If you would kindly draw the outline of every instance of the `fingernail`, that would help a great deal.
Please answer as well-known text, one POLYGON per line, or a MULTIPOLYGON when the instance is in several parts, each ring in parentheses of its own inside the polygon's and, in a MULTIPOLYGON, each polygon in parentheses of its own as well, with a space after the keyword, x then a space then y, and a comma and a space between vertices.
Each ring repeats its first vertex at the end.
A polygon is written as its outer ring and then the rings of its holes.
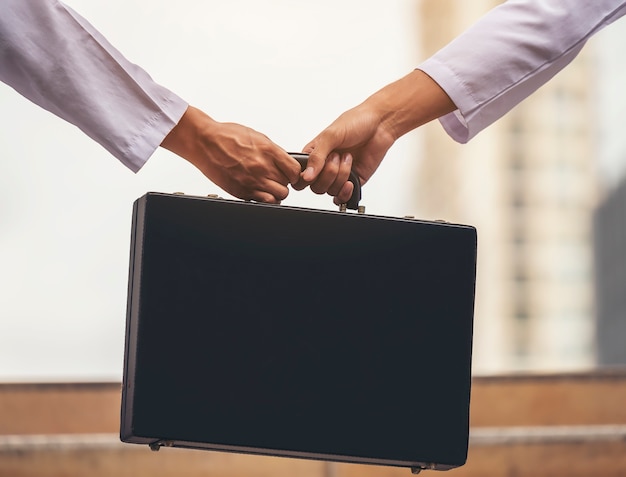
POLYGON ((311 167, 307 167, 303 173, 302 178, 304 179, 302 180, 308 181, 312 180, 314 177, 314 169, 311 167))
POLYGON ((343 163, 352 161, 352 155, 350 153, 346 153, 343 157, 343 163))
POLYGON ((337 153, 333 153, 330 158, 330 161, 334 164, 339 164, 340 160, 340 155, 337 153))

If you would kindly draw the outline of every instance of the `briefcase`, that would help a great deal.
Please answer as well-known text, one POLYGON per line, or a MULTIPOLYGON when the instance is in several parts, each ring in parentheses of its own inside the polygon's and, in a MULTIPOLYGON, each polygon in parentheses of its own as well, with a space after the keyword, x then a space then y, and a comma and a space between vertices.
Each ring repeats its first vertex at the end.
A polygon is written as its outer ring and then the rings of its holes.
POLYGON ((476 260, 476 230, 471 226, 335 211, 174 194, 148 193, 135 202, 133 210, 120 439, 125 442, 149 445, 154 451, 166 446, 345 462, 443 470, 461 466, 466 462, 468 443, 472 337, 476 260))

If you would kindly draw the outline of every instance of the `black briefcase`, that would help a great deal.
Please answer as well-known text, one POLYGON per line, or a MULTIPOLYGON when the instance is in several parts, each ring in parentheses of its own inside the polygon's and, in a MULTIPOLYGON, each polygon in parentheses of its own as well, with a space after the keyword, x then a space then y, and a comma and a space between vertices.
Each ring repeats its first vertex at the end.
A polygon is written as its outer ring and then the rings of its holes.
POLYGON ((477 233, 473 227, 433 222, 193 196, 148 193, 134 203, 120 438, 125 442, 151 445, 152 449, 168 446, 409 467, 416 472, 424 468, 446 470, 466 463, 468 443, 472 335, 477 233))

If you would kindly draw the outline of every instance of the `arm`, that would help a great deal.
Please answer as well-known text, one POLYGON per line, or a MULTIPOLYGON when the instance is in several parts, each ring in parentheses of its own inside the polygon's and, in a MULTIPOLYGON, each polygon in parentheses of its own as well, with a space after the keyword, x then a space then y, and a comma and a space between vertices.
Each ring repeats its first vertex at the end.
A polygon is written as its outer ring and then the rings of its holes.
POLYGON ((31 101, 76 126, 101 145, 133 171, 139 170, 167 134, 178 122, 188 106, 186 102, 170 91, 155 83, 144 70, 129 62, 97 31, 84 19, 60 2, 49 0, 2 0, 2 14, 0 18, 0 79, 31 101))
POLYGON ((304 148, 305 152, 311 152, 310 166, 296 186, 300 188, 308 184, 318 193, 329 192, 338 203, 347 200, 352 185, 342 180, 346 173, 331 160, 337 152, 346 158, 351 154, 353 166, 363 181, 368 180, 381 162, 386 152, 396 139, 410 130, 438 117, 448 133, 458 142, 466 142, 498 119, 555 75, 576 56, 590 36, 626 13, 626 0, 599 0, 592 2, 581 2, 577 0, 510 0, 492 10, 466 32, 419 66, 415 72, 384 88, 360 105, 342 115, 304 148))
POLYGON ((36 104, 78 127, 133 171, 138 171, 161 144, 189 161, 208 177, 230 193, 240 198, 276 202, 287 196, 287 183, 297 181, 299 164, 266 137, 243 126, 216 122, 188 105, 186 101, 154 81, 143 69, 131 63, 80 15, 56 0, 1 0, 0 31, 0 79, 36 104))
POLYGON ((547 82, 571 62, 581 50, 588 39, 607 25, 626 14, 626 0, 595 0, 591 2, 581 2, 577 0, 509 0, 492 10, 466 31, 418 67, 434 79, 447 93, 457 105, 458 110, 441 118, 441 123, 450 136, 458 142, 465 143, 501 117, 547 82))
POLYGON ((410 131, 457 108, 442 88, 421 70, 415 70, 402 78, 386 86, 356 107, 344 113, 305 147, 304 151, 309 153, 309 162, 300 182, 294 188, 302 188, 309 184, 315 193, 326 193, 335 196, 335 203, 347 202, 352 192, 352 183, 346 182, 351 167, 364 185, 377 169, 391 145, 400 137, 410 131))

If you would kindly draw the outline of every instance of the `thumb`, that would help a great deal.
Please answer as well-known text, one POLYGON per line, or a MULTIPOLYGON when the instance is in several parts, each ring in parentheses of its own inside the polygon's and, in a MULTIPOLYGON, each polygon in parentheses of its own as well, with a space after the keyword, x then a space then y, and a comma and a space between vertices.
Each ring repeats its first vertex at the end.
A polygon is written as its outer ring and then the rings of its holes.
POLYGON ((306 145, 303 151, 309 154, 306 168, 302 174, 302 179, 308 183, 312 183, 317 177, 322 170, 325 164, 327 158, 336 146, 336 142, 332 138, 332 134, 327 130, 321 133, 318 137, 306 145))
POLYGON ((309 153, 309 155, 306 168, 302 174, 302 178, 305 182, 310 183, 314 181, 317 177, 323 168, 326 160, 326 155, 324 155, 318 150, 314 150, 309 153))

